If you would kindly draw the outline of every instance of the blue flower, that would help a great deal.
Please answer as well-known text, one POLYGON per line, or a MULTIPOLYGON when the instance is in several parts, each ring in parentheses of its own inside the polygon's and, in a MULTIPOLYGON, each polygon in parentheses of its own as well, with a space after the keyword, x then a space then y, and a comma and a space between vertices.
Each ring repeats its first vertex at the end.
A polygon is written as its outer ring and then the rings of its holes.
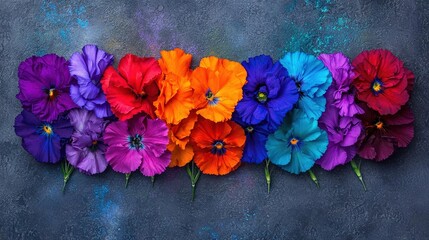
POLYGON ((23 110, 16 118, 14 128, 17 135, 22 138, 22 145, 24 149, 34 157, 37 161, 47 163, 58 163, 64 156, 64 152, 62 151, 65 141, 62 140, 69 139, 73 132, 73 128, 68 119, 61 114, 56 120, 51 123, 41 121, 33 114, 25 110, 23 110))
POLYGON ((247 78, 247 82, 243 88, 243 98, 235 108, 241 120, 247 124, 255 125, 265 121, 270 132, 274 132, 281 124, 287 112, 291 110, 293 106, 298 100, 298 90, 289 76, 287 71, 279 62, 273 63, 271 56, 260 55, 260 56, 249 58, 248 62, 243 62, 242 64, 248 73, 247 78))
POLYGON ((267 122, 265 121, 255 125, 245 123, 238 115, 237 112, 233 112, 232 120, 239 124, 244 130, 246 135, 246 140, 242 158, 241 160, 244 162, 253 163, 259 164, 268 158, 266 148, 265 150, 265 145, 269 134, 267 122))
POLYGON ((268 136, 268 140, 266 144, 266 148, 271 162, 279 166, 286 171, 296 174, 309 170, 315 163, 322 156, 326 150, 328 145, 328 137, 326 132, 318 127, 318 122, 312 118, 308 118, 303 111, 296 109, 288 114, 283 124, 275 133, 268 136))
POLYGON ((300 94, 300 97, 298 103, 298 108, 304 111, 307 116, 316 120, 320 118, 321 114, 325 111, 326 99, 324 95, 328 88, 332 82, 332 77, 329 71, 325 66, 322 61, 311 55, 300 52, 296 52, 292 53, 288 53, 279 61, 288 71, 290 76, 295 82, 300 94))

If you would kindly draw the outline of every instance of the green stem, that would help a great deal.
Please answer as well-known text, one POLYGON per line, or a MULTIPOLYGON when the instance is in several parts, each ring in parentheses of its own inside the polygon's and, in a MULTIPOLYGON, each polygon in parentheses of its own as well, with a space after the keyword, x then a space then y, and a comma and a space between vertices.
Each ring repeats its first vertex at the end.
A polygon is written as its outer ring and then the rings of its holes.
POLYGON ((359 166, 353 159, 350 163, 354 172, 360 181, 364 189, 364 191, 367 191, 367 189, 362 176, 361 171, 361 165, 360 167, 361 162, 359 162, 359 166))
POLYGON ((64 160, 61 164, 61 170, 63 174, 63 183, 62 192, 66 191, 65 190, 66 185, 68 182, 72 173, 73 173, 74 167, 66 160, 64 160))
POLYGON ((308 170, 309 175, 312 180, 316 185, 319 189, 319 186, 320 188, 318 180, 316 176, 312 170, 310 170, 312 169, 308 170))
POLYGON ((126 173, 125 176, 125 188, 127 188, 130 176, 131 176, 131 173, 126 173))
POLYGON ((269 168, 270 164, 270 160, 268 159, 266 159, 265 170, 265 176, 267 184, 267 191, 269 195, 270 192, 271 175, 271 173, 269 168))
POLYGON ((154 187, 155 177, 156 176, 151 176, 152 187, 153 185, 154 187))
POLYGON ((189 176, 191 181, 192 191, 192 201, 194 201, 195 197, 195 193, 196 185, 201 174, 201 171, 196 167, 194 162, 193 161, 186 166, 186 170, 189 176))

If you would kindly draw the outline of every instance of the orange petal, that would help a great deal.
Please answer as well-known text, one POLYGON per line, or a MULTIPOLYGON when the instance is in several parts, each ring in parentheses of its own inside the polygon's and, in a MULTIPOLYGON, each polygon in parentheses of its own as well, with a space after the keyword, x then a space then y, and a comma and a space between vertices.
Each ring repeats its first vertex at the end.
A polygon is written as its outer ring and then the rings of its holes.
POLYGON ((160 51, 161 57, 161 59, 159 59, 159 64, 161 68, 164 73, 172 73, 178 76, 183 77, 187 76, 189 75, 189 71, 191 64, 192 59, 192 55, 190 54, 185 53, 182 49, 178 48, 169 51, 165 51, 165 50, 160 51))
POLYGON ((192 147, 191 144, 187 144, 185 148, 183 149, 176 145, 172 150, 171 153, 172 153, 171 157, 171 161, 169 165, 169 167, 177 167, 175 166, 182 167, 184 166, 192 160, 194 156, 194 152, 192 147))

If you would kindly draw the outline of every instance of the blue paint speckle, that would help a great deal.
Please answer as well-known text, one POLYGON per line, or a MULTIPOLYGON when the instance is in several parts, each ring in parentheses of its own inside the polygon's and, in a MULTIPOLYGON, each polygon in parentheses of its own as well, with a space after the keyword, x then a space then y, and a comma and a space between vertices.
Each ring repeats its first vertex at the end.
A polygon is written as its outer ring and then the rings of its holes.
POLYGON ((83 20, 79 18, 77 18, 77 22, 80 27, 82 28, 86 28, 89 24, 90 23, 86 20, 83 20))
POLYGON ((198 234, 200 237, 207 238, 214 240, 215 239, 219 239, 219 234, 212 228, 208 226, 204 226, 198 230, 198 234))

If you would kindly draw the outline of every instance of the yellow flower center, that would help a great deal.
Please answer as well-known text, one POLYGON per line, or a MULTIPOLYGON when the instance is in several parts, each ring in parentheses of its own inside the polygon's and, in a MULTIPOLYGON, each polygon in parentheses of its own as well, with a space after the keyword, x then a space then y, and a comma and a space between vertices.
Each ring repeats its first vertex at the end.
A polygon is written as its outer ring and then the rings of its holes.
POLYGON ((382 123, 384 122, 379 121, 374 125, 378 128, 376 129, 382 129, 384 124, 382 123))
POLYGON ((376 81, 373 85, 373 90, 377 92, 379 92, 381 89, 381 84, 377 82, 376 81))
POLYGON ((263 92, 258 92, 257 96, 257 100, 262 103, 266 102, 267 100, 267 94, 263 92))
POLYGON ((299 140, 295 138, 293 138, 290 140, 290 144, 294 145, 298 144, 299 140))
POLYGON ((252 126, 248 126, 246 129, 249 133, 253 132, 254 128, 252 126))
POLYGON ((97 140, 93 140, 92 143, 92 145, 97 145, 98 143, 98 141, 97 140))
POLYGON ((50 100, 56 99, 55 98, 57 95, 57 90, 54 88, 52 88, 48 90, 48 95, 50 100))
POLYGON ((215 148, 218 149, 222 149, 223 147, 223 143, 222 142, 218 142, 215 144, 215 148))
POLYGON ((51 127, 47 125, 44 125, 43 127, 43 131, 47 134, 49 135, 53 133, 51 132, 53 132, 51 127))

